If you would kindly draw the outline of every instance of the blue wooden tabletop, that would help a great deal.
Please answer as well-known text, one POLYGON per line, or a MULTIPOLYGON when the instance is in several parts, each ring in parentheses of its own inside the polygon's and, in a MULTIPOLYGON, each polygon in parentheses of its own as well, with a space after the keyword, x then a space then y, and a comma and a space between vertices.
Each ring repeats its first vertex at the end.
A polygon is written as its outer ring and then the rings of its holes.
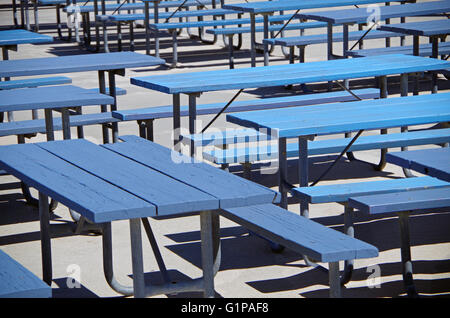
POLYGON ((261 13, 272 12, 282 10, 292 10, 305 9, 322 8, 343 6, 368 4, 383 3, 387 1, 373 0, 323 0, 319 1, 315 0, 282 0, 278 1, 268 1, 252 2, 240 3, 226 4, 221 7, 225 9, 230 9, 243 12, 257 13, 261 13))
POLYGON ((354 102, 325 104, 321 105, 286 108, 282 109, 257 111, 227 115, 227 121, 239 125, 256 129, 264 128, 269 133, 276 137, 282 137, 291 138, 300 136, 334 134, 355 131, 362 129, 376 129, 441 122, 447 122, 450 118, 450 92, 434 94, 360 101, 354 102))
POLYGON ((92 90, 70 85, 62 85, 60 86, 51 86, 32 88, 25 88, 17 90, 0 90, 0 112, 14 111, 19 110, 27 110, 64 107, 105 105, 112 104, 114 101, 113 97, 103 94, 98 93, 92 90))
POLYGON ((170 94, 181 93, 190 93, 260 87, 265 87, 317 82, 389 75, 445 69, 450 68, 450 61, 446 61, 415 56, 394 54, 390 55, 365 57, 354 59, 345 59, 292 64, 264 66, 201 72, 184 73, 154 76, 134 77, 130 79, 132 84, 170 94))
POLYGON ((12 45, 23 44, 47 43, 53 41, 53 37, 21 29, 17 29, 11 30, 0 31, 0 46, 12 45))
POLYGON ((377 12, 367 8, 358 8, 339 10, 331 10, 306 13, 301 13, 297 16, 301 18, 329 22, 334 24, 353 23, 361 23, 366 22, 372 15, 376 14, 379 20, 384 20, 390 18, 414 16, 424 15, 428 15, 450 11, 450 0, 440 1, 426 2, 403 4, 387 6, 379 6, 377 12))
POLYGON ((391 212, 410 211, 424 209, 433 209, 446 207, 450 206, 450 187, 446 187, 444 188, 419 190, 413 191, 407 191, 394 193, 362 196, 349 199, 349 206, 359 210, 359 211, 364 213, 375 214, 391 212))
POLYGON ((438 148, 417 150, 413 150, 398 152, 391 152, 386 155, 386 161, 390 163, 394 164, 426 174, 446 181, 450 181, 450 148, 447 147, 443 148, 438 148))
POLYGON ((109 53, 86 54, 76 55, 72 55, 56 57, 40 58, 0 61, 0 77, 30 76, 34 75, 53 74, 74 72, 123 69, 127 68, 151 66, 164 64, 166 62, 162 59, 147 55, 133 52, 113 52, 109 53))
POLYGON ((394 32, 403 33, 410 35, 427 36, 450 34, 450 19, 446 19, 440 20, 436 20, 417 22, 412 22, 396 24, 384 25, 380 26, 380 30, 390 31, 394 32))
POLYGON ((0 146, 0 167, 35 188, 58 201, 96 223, 125 219, 163 215, 172 215, 231 207, 270 203, 276 198, 277 192, 262 186, 203 163, 191 163, 190 158, 184 157, 179 153, 136 136, 124 137, 125 142, 100 146, 83 139, 57 141, 29 144, 0 146))

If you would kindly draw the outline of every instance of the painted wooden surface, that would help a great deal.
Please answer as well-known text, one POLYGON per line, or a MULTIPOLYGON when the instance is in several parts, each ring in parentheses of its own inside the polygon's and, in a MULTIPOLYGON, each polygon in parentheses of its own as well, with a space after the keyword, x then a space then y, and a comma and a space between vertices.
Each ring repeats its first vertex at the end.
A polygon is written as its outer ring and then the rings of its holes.
POLYGON ((177 180, 190 185, 217 198, 221 208, 252 205, 254 204, 271 203, 276 199, 278 199, 277 192, 258 184, 239 177, 205 163, 199 162, 192 162, 192 158, 180 154, 174 151, 136 136, 123 136, 120 138, 126 142, 111 144, 105 144, 103 147, 110 149, 152 168, 177 180))
POLYGON ((429 21, 401 23, 401 24, 384 25, 380 26, 381 30, 404 33, 410 35, 426 36, 441 35, 450 33, 450 20, 447 19, 443 20, 435 20, 429 21))
MULTIPOLYGON (((22 134, 39 133, 46 133, 45 119, 37 119, 35 120, 26 120, 7 122, 0 123, 0 136, 18 135, 22 134)), ((102 113, 97 113, 78 115, 70 115, 70 126, 73 127, 90 125, 117 122, 119 121, 119 119, 113 118, 110 112, 106 112, 102 113)), ((53 118, 53 125, 55 130, 62 130, 62 122, 60 117, 55 117, 57 118, 53 118)))
MULTIPOLYGON (((157 23, 149 23, 150 28, 157 29, 169 29, 191 27, 227 25, 250 24, 250 18, 228 18, 223 20, 213 20, 197 21, 179 22, 157 23)), ((288 20, 292 15, 284 14, 286 15, 273 15, 268 18, 269 22, 279 22, 288 20)), ((255 18, 255 23, 263 23, 263 18, 259 16, 255 18)), ((325 24, 318 22, 322 25, 325 24)))
MULTIPOLYGON (((442 1, 437 1, 402 4, 387 6, 378 6, 376 13, 379 20, 384 20, 389 18, 408 17, 424 15, 430 15, 450 11, 450 0, 446 0, 442 1)), ((374 13, 374 11, 364 8, 352 9, 319 11, 307 13, 300 13, 298 16, 302 18, 327 22, 335 24, 352 23, 365 23, 374 13)))
POLYGON ((147 55, 133 52, 112 52, 110 53, 84 54, 80 55, 72 55, 56 57, 37 58, 14 60, 0 61, 0 77, 6 77, 25 76, 51 74, 88 71, 108 70, 112 70, 137 67, 160 65, 166 62, 162 59, 147 55))
MULTIPOLYGON (((255 142, 259 140, 260 146, 240 146, 223 149, 216 148, 205 150, 202 155, 204 159, 218 164, 229 163, 251 162, 265 160, 272 160, 278 157, 278 145, 270 142, 271 137, 266 135, 259 134, 258 131, 250 129, 243 129, 234 134, 225 135, 217 132, 210 136, 216 140, 210 144, 228 144, 250 142, 255 142)), ((348 150, 356 151, 411 146, 446 143, 450 141, 450 129, 435 129, 431 130, 377 135, 360 136, 348 150)), ((350 142, 352 138, 341 138, 339 139, 331 139, 308 141, 308 155, 319 155, 335 153, 340 153, 350 142)), ((286 156, 289 158, 298 156, 298 142, 292 142, 287 144, 286 151, 286 156)), ((209 140, 195 140, 197 144, 203 143, 206 144, 209 140)))
POLYGON ((11 89, 31 87, 36 87, 50 85, 67 84, 72 83, 72 79, 64 76, 55 76, 57 77, 34 78, 20 79, 16 80, 4 81, 0 82, 0 90, 11 89))
POLYGON ((447 148, 441 148, 417 150, 413 150, 401 152, 394 152, 387 154, 386 160, 391 163, 407 168, 445 180, 450 182, 450 148, 446 147, 447 148))
POLYGON ((221 211, 222 215, 243 225, 250 230, 299 253, 306 255, 320 262, 331 262, 349 259, 369 258, 378 256, 378 252, 377 248, 369 244, 322 225, 311 220, 272 204, 265 204, 248 207, 228 209, 221 211))
POLYGON ((208 194, 176 180, 150 168, 113 152, 82 139, 68 141, 60 141, 38 144, 42 148, 91 174, 156 206, 156 211, 157 215, 164 215, 178 213, 218 209, 218 203, 217 199, 208 194))
POLYGON ((183 73, 167 75, 136 77, 131 78, 132 84, 170 94, 181 93, 188 93, 260 87, 281 86, 285 85, 370 77, 444 69, 450 68, 450 61, 445 61, 420 57, 397 54, 388 55, 353 59, 344 59, 303 63, 232 69, 202 72, 183 73))
POLYGON ((14 30, 8 30, 0 31, 0 46, 23 44, 31 43, 30 44, 53 42, 53 37, 46 35, 21 29, 16 29, 14 30))
MULTIPOLYGON (((358 57, 385 54, 406 54, 413 55, 413 45, 406 45, 404 46, 393 46, 386 48, 376 48, 366 49, 347 51, 347 55, 358 57)), ((421 56, 432 57, 432 44, 423 44, 419 45, 419 55, 421 56)), ((440 42, 438 50, 439 50, 439 54, 450 54, 450 42, 440 42)))
POLYGON ((297 107, 275 110, 268 110, 231 114, 227 115, 227 121, 239 125, 256 129, 265 128, 274 136, 291 138, 301 136, 342 133, 364 129, 378 129, 450 121, 450 93, 445 93, 392 98, 375 100, 297 107))
POLYGON ((52 297, 52 290, 50 286, 45 283, 31 272, 0 249, 0 298, 48 298, 52 297))
POLYGON ((346 202, 350 198, 369 195, 409 191, 413 191, 421 189, 425 189, 449 187, 450 183, 428 176, 424 176, 422 177, 404 178, 349 183, 341 184, 321 185, 317 185, 313 187, 304 187, 294 188, 290 191, 296 198, 304 199, 310 203, 346 202))
MULTIPOLYGON (((244 101, 234 101, 223 113, 233 112, 255 110, 308 105, 342 101, 351 101, 357 99, 345 91, 338 91, 336 92, 329 92, 304 95, 287 96, 248 100, 244 101)), ((147 119, 168 118, 173 116, 173 106, 162 106, 158 107, 139 108, 123 110, 117 110, 112 113, 114 117, 123 120, 138 120, 147 119)), ((197 115, 216 114, 227 104, 223 103, 214 103, 212 104, 201 104, 197 105, 197 115)), ((378 89, 369 88, 367 89, 361 89, 352 91, 358 96, 363 99, 378 98, 380 95, 378 89)), ((189 116, 189 105, 182 105, 180 108, 180 116, 189 116)))
MULTIPOLYGON (((219 8, 220 9, 207 9, 184 11, 179 11, 172 15, 172 12, 162 12, 158 14, 158 19, 165 19, 169 18, 174 19, 184 17, 196 17, 217 16, 229 14, 236 14, 238 13, 232 10, 227 10, 219 8)), ((145 14, 141 13, 137 13, 135 14, 119 14, 111 15, 107 16, 108 20, 115 21, 128 21, 141 20, 145 19, 145 14)), ((154 18, 154 14, 150 12, 149 17, 150 19, 154 18)))
POLYGON ((283 0, 279 1, 263 1, 244 3, 227 4, 223 5, 223 8, 236 10, 238 11, 254 13, 259 13, 272 12, 282 10, 292 10, 303 9, 322 8, 355 5, 381 3, 386 1, 372 0, 323 0, 319 1, 311 0, 283 0))
MULTIPOLYGON (((115 3, 108 3, 104 6, 106 11, 115 11, 120 5, 120 11, 144 9, 145 5, 139 1, 135 3, 126 3, 122 5, 115 3)), ((158 8, 175 8, 181 5, 183 7, 198 6, 199 2, 192 0, 185 1, 187 2, 181 1, 162 1, 158 4, 158 8)), ((84 5, 80 7, 80 12, 94 12, 94 5, 84 5)), ((205 5, 209 5, 213 1, 207 0, 200 0, 205 5)), ((149 8, 154 8, 153 1, 147 1, 151 3, 149 3, 149 8)), ((73 9, 69 8, 63 10, 67 12, 73 11, 73 9)), ((99 6, 99 10, 102 8, 99 6)), ((144 3, 145 1, 140 0, 144 3)), ((64 0, 64 4, 66 3, 64 0)))
MULTIPOLYGON (((301 36, 293 37, 285 37, 276 39, 272 39, 264 40, 264 42, 271 43, 275 43, 276 45, 289 46, 307 45, 314 44, 327 43, 327 33, 319 34, 301 36)), ((373 30, 363 38, 367 40, 371 39, 375 39, 395 37, 401 36, 401 34, 393 32, 385 31, 373 30)), ((349 32, 349 40, 352 41, 358 40, 364 35, 366 31, 362 30, 363 31, 355 31, 349 32)), ((343 33, 333 33, 333 42, 343 42, 343 33)))
MULTIPOLYGON (((291 30, 302 30, 314 28, 324 27, 327 25, 320 22, 313 21, 313 22, 290 23, 286 25, 281 24, 275 25, 269 25, 268 30, 270 32, 278 31, 282 29, 286 31, 291 30)), ((222 34, 235 34, 250 33, 251 31, 250 25, 249 27, 239 27, 216 29, 210 29, 206 30, 206 33, 215 34, 219 35, 222 34)), ((264 32, 264 25, 256 25, 255 28, 255 32, 264 32)))
POLYGON ((35 144, 20 144, 16 145, 1 146, 0 154, 0 166, 10 174, 15 176, 30 186, 35 188, 59 202, 84 216, 89 220, 96 223, 107 222, 115 220, 152 216, 156 216, 156 207, 149 203, 85 171, 78 168, 43 149, 35 144))
POLYGON ((18 90, 4 90, 0 91, 0 112, 23 110, 42 109, 63 107, 97 105, 110 104, 114 103, 113 97, 88 89, 86 89, 71 85, 64 85, 60 86, 54 86, 31 88, 25 88, 18 90))
POLYGON ((406 211, 410 211, 426 209, 436 209, 450 206, 450 187, 446 187, 444 188, 430 189, 383 194, 363 196, 349 199, 349 206, 357 209, 364 213, 375 214, 406 211))

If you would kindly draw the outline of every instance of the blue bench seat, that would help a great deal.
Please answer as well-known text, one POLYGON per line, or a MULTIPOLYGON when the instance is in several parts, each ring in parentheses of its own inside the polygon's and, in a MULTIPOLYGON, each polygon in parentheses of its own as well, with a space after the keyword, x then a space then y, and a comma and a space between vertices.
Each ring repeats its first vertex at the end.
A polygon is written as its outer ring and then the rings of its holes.
MULTIPOLYGON (((358 151, 399 147, 408 146, 445 143, 450 141, 450 129, 438 129, 374 135, 361 136, 356 141, 349 149, 349 151, 358 151)), ((264 142, 261 146, 256 146, 240 147, 224 149, 214 148, 203 152, 204 159, 217 164, 246 163, 264 160, 273 160, 278 158, 278 146, 276 145, 264 142)), ((352 138, 341 138, 337 139, 331 139, 308 141, 308 155, 318 155, 335 153, 339 153, 348 145, 352 138)), ((237 137, 232 135, 228 138, 223 138, 220 134, 216 134, 210 138, 218 140, 213 143, 220 144, 227 144, 234 143, 237 137)), ((287 144, 287 157, 298 157, 298 143, 294 142, 287 144)), ((239 143, 245 142, 246 138, 250 141, 258 140, 258 136, 250 135, 248 138, 243 132, 239 137, 239 143)), ((266 141, 265 136, 259 136, 259 140, 266 141)), ((206 144, 207 140, 200 142, 206 144)))
POLYGON ((371 215, 376 215, 397 212, 400 226, 402 271, 404 287, 409 297, 417 297, 418 293, 413 278, 413 270, 410 241, 409 214, 414 211, 431 212, 438 212, 445 208, 450 207, 450 186, 445 187, 420 190, 368 195, 355 197, 349 199, 348 204, 351 209, 356 209, 363 213, 367 213, 371 215))
POLYGON ((69 84, 72 83, 72 79, 64 76, 56 76, 54 77, 32 78, 4 81, 0 82, 0 90, 11 89, 31 87, 35 87, 51 85, 69 84))
MULTIPOLYGON (((292 188, 290 192, 296 198, 300 200, 301 204, 307 207, 306 211, 309 211, 308 204, 315 204, 335 202, 345 205, 344 214, 344 232, 348 235, 354 237, 354 210, 352 206, 349 202, 360 197, 387 194, 394 195, 402 195, 402 193, 411 191, 413 195, 419 190, 449 188, 450 183, 430 176, 418 177, 368 181, 350 183, 323 185, 318 185, 311 187, 302 187, 292 188)), ((342 281, 345 285, 351 278, 353 266, 353 260, 348 260, 345 265, 344 274, 342 281)))
MULTIPOLYGON (((319 104, 331 102, 350 101, 356 100, 353 96, 344 91, 339 91, 335 92, 331 92, 279 97, 275 97, 233 102, 224 112, 235 112, 268 109, 319 104)), ((137 108, 125 110, 118 110, 113 112, 113 116, 121 120, 142 120, 164 118, 168 118, 173 116, 173 106, 159 106, 155 107, 137 108)), ((201 115, 216 114, 226 105, 223 103, 206 104, 197 105, 197 114, 201 115)), ((363 99, 370 99, 379 98, 379 89, 370 88, 366 89, 354 90, 355 94, 363 99)), ((189 116, 189 108, 186 104, 180 107, 181 116, 189 116)))
POLYGON ((378 256, 378 251, 374 246, 346 235, 309 219, 293 213, 273 204, 265 204, 239 208, 229 208, 221 210, 221 215, 248 228, 251 231, 271 241, 317 261, 329 263, 329 275, 330 297, 340 297, 341 293, 339 273, 339 261, 351 259, 370 258, 378 256))
POLYGON ((0 298, 52 298, 52 290, 50 286, 45 283, 31 272, 0 249, 0 298))
MULTIPOLYGON (((356 50, 348 51, 346 55, 357 57, 385 54, 404 54, 413 55, 413 45, 404 45, 406 46, 401 46, 381 48, 376 48, 356 50)), ((419 55, 428 57, 432 55, 432 45, 433 44, 429 43, 419 45, 419 55)), ((450 42, 440 42, 439 45, 439 54, 450 54, 450 42)))

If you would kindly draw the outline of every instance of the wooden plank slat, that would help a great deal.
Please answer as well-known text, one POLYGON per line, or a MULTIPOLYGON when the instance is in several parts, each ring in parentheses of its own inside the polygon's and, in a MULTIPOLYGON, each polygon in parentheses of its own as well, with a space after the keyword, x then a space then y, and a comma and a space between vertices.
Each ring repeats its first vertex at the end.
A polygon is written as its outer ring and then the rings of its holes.
POLYGON ((131 77, 131 83, 136 85, 170 94, 181 93, 189 93, 259 87, 281 86, 285 85, 307 83, 370 77, 437 70, 450 68, 450 61, 446 61, 414 56, 397 54, 366 57, 355 59, 344 59, 303 63, 232 69, 201 72, 184 73, 165 75, 137 77, 131 77))
POLYGON ((201 162, 192 162, 192 158, 186 156, 157 144, 135 136, 123 136, 120 138, 126 142, 111 144, 105 144, 104 147, 119 153, 124 156, 129 157, 140 163, 151 167, 171 177, 194 187, 219 199, 221 208, 242 206, 266 203, 270 203, 278 199, 277 192, 258 184, 239 177, 201 162))
POLYGON ((157 215, 164 215, 207 210, 217 209, 219 205, 217 199, 207 194, 152 169, 104 148, 82 139, 66 141, 66 140, 47 143, 39 143, 38 146, 44 149, 66 161, 95 176, 156 206, 156 211, 157 215))
POLYGON ((362 196, 349 199, 349 206, 358 209, 362 212, 372 214, 378 214, 394 212, 409 211, 428 209, 436 209, 450 206, 450 187, 444 187, 446 188, 430 189, 385 194, 362 196))
POLYGON ((30 186, 35 188, 84 216, 89 220, 96 223, 108 222, 116 220, 152 216, 156 216, 156 207, 141 199, 72 165, 34 144, 3 145, 0 149, 0 166, 10 174, 15 176, 30 186))
POLYGON ((331 262, 349 259, 354 259, 375 257, 378 255, 378 251, 374 246, 324 226, 311 220, 272 204, 266 204, 248 207, 228 209, 221 211, 222 215, 245 226, 250 230, 278 243, 301 254, 311 257, 320 262, 331 262))
POLYGON ((16 90, 0 90, 0 112, 20 110, 42 109, 64 107, 111 104, 115 102, 113 97, 90 90, 70 85, 63 85, 61 86, 56 86, 29 88, 25 88, 16 90))

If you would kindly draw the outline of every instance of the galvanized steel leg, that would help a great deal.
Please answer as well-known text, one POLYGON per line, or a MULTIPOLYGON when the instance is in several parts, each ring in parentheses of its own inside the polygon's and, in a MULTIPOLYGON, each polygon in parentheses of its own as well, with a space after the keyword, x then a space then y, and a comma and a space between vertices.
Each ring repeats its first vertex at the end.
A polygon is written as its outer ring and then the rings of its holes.
POLYGON ((340 298, 341 296, 341 289, 339 267, 339 262, 330 262, 329 265, 329 280, 330 294, 330 298, 340 298))
POLYGON ((48 196, 44 195, 43 193, 39 192, 39 207, 40 227, 41 249, 42 260, 43 280, 45 282, 49 285, 51 285, 52 279, 52 269, 51 248, 50 225, 49 215, 49 211, 48 196))
MULTIPOLYGON (((400 83, 401 96, 408 96, 408 74, 404 73, 406 74, 401 74, 400 83)), ((405 176, 408 177, 414 177, 414 176, 410 169, 404 168, 402 168, 403 171, 405 176)), ((408 131, 408 127, 401 127, 401 132, 406 132, 408 131)), ((401 147, 402 152, 403 151, 407 151, 408 149, 408 147, 401 147)))
POLYGON ((133 286, 126 286, 119 283, 116 279, 114 275, 113 266, 112 239, 111 223, 102 223, 102 239, 103 261, 103 267, 105 278, 110 287, 117 292, 127 296, 133 295, 133 286))
POLYGON ((234 69, 234 54, 233 39, 233 35, 231 34, 232 35, 228 35, 228 41, 229 59, 229 67, 230 69, 234 69))
POLYGON ((165 264, 161 255, 160 251, 149 222, 147 218, 141 218, 141 220, 144 226, 148 239, 153 251, 156 260, 162 276, 164 281, 168 283, 171 281, 166 268, 165 264))
MULTIPOLYGON (((268 39, 269 37, 269 32, 268 30, 269 26, 269 22, 268 20, 269 16, 268 14, 264 14, 264 39, 268 39)), ((269 63, 269 51, 268 44, 266 43, 264 43, 264 66, 267 66, 269 63)))
POLYGON ((286 145, 286 138, 279 138, 278 141, 279 171, 279 192, 281 193, 281 197, 280 206, 283 208, 287 209, 288 202, 287 201, 287 193, 285 184, 287 181, 287 168, 286 145))
POLYGON ((173 100, 173 134, 174 149, 175 151, 179 151, 181 150, 180 146, 181 146, 180 140, 181 136, 181 131, 180 133, 181 125, 180 104, 180 95, 178 92, 177 94, 173 94, 172 98, 173 100))
MULTIPOLYGON (((195 124, 196 120, 196 102, 197 94, 189 94, 189 133, 191 134, 195 134, 196 132, 195 124)), ((195 151, 195 147, 194 142, 195 141, 191 140, 190 145, 190 155, 194 157, 195 151)))
POLYGON ((135 298, 141 298, 145 297, 145 288, 144 275, 143 258, 142 247, 141 232, 141 228, 140 219, 130 219, 130 225, 131 247, 132 260, 133 276, 133 293, 135 298))
MULTIPOLYGON (((298 137, 299 153, 298 171, 299 185, 301 187, 307 187, 309 179, 308 152, 308 147, 307 143, 308 143, 307 139, 302 137, 298 137)), ((303 217, 309 218, 309 204, 303 200, 301 200, 300 205, 300 212, 303 217)))
MULTIPOLYGON (((110 71, 108 72, 109 84, 109 94, 114 100, 112 105, 111 103, 111 111, 116 111, 117 109, 117 97, 116 91, 115 72, 117 71, 110 71)), ((118 124, 117 122, 113 122, 112 124, 111 122, 112 131, 112 135, 113 143, 117 142, 118 140, 118 124)))
POLYGON ((250 42, 251 48, 251 67, 255 67, 256 65, 256 33, 255 28, 256 30, 255 21, 255 15, 252 13, 250 13, 251 31, 251 40, 250 38, 251 44, 250 42))
POLYGON ((172 36, 173 52, 173 56, 171 68, 176 68, 178 63, 178 51, 177 46, 178 48, 177 37, 177 30, 175 29, 172 30, 172 36))
POLYGON ((410 211, 404 212, 398 212, 399 219, 401 239, 401 248, 402 270, 403 280, 406 291, 409 297, 418 297, 414 283, 413 278, 412 264, 411 257, 410 242, 409 217, 410 211))
POLYGON ((213 298, 215 294, 214 289, 214 268, 213 235, 213 230, 212 215, 213 211, 200 211, 201 232, 201 236, 202 262, 203 274, 204 292, 204 296, 208 298, 213 298))
MULTIPOLYGON (((106 93, 105 72, 105 71, 98 71, 99 89, 99 93, 104 94, 106 93)), ((105 144, 109 143, 109 141, 108 128, 106 124, 102 124, 102 129, 103 143, 105 144)), ((107 105, 101 105, 101 112, 107 112, 107 105)))
MULTIPOLYGON (((346 234, 351 237, 354 237, 354 230, 353 217, 354 209, 345 204, 344 217, 344 228, 345 234, 346 234)), ((344 268, 344 272, 341 278, 341 285, 344 285, 350 281, 351 279, 352 274, 354 266, 354 260, 345 260, 344 268)))

